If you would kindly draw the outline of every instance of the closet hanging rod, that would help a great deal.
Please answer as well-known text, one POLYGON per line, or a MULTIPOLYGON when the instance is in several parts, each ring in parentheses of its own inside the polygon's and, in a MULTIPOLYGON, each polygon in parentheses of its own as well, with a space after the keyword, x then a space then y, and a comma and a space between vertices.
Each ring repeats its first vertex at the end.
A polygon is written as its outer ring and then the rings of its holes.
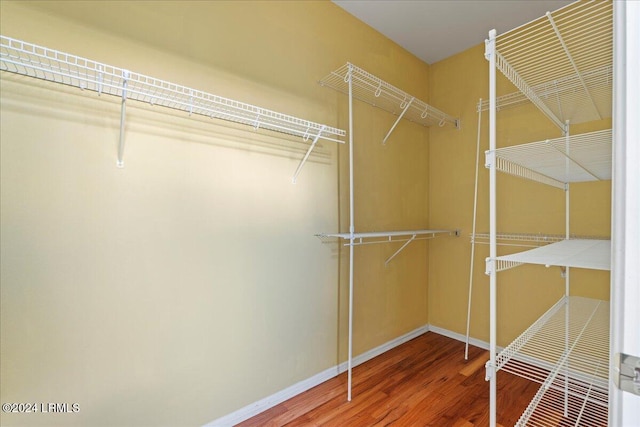
MULTIPOLYGON (((320 139, 341 143, 346 134, 344 130, 339 129, 212 94, 73 55, 0 35, 0 70, 95 92, 99 95, 106 94, 122 98, 122 112, 121 135, 123 132, 125 100, 134 100, 171 109, 250 126, 257 130, 261 128, 271 131, 302 137, 304 141, 313 140, 312 146, 320 139)), ((123 140, 121 138, 118 163, 122 163, 123 140)))
POLYGON ((391 128, 383 139, 384 144, 402 118, 427 126, 436 125, 440 126, 451 125, 459 130, 460 126, 459 119, 445 113, 417 98, 349 62, 320 80, 319 84, 346 94, 349 89, 349 81, 351 81, 354 98, 384 110, 398 116, 391 128))

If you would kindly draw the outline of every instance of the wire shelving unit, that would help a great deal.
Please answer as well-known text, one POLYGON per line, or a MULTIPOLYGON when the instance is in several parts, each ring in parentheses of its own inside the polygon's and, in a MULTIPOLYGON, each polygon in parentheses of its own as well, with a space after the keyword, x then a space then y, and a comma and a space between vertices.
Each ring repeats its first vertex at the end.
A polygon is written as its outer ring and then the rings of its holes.
POLYGON ((0 70, 38 79, 78 88, 82 90, 118 97, 122 100, 118 165, 123 167, 124 143, 124 127, 126 112, 126 101, 131 100, 179 111, 192 115, 198 115, 237 123, 250 126, 257 130, 261 129, 301 137, 306 141, 310 140, 311 144, 294 175, 294 181, 319 139, 342 143, 346 134, 344 130, 339 129, 198 90, 95 61, 4 36, 0 36, 0 70))
POLYGON ((337 239, 346 241, 345 246, 349 246, 349 299, 347 381, 347 400, 351 402, 352 394, 353 327, 354 252, 354 247, 367 244, 402 242, 400 248, 385 261, 385 266, 413 241, 431 239, 439 235, 452 235, 459 236, 459 230, 405 230, 356 232, 354 206, 354 161, 353 148, 354 144, 353 125, 353 102, 354 98, 387 111, 398 116, 395 122, 382 141, 384 145, 402 118, 417 122, 425 126, 444 126, 448 124, 459 129, 459 120, 450 116, 356 66, 348 63, 321 79, 319 84, 346 94, 348 98, 349 124, 348 134, 349 154, 349 233, 321 233, 315 235, 322 240, 337 239))
POLYGON ((570 296, 570 267, 610 271, 611 241, 603 239, 571 239, 569 219, 569 183, 611 180, 612 131, 608 130, 579 135, 569 135, 569 124, 585 122, 611 117, 612 95, 612 71, 613 7, 610 1, 578 1, 513 30, 499 35, 492 29, 486 42, 485 56, 489 62, 489 102, 478 102, 478 112, 488 107, 490 149, 485 153, 490 179, 489 255, 485 271, 490 277, 490 359, 487 363, 487 379, 490 383, 490 427, 496 427, 497 371, 504 370, 539 383, 541 387, 516 425, 604 426, 608 423, 609 302, 570 296), (504 256, 497 256, 498 241, 506 237, 497 233, 496 210, 496 177, 497 171, 565 190, 565 238, 526 251, 504 256), (498 355, 497 348, 497 273, 525 263, 564 267, 565 296, 498 355), (498 109, 520 105, 531 102, 562 131, 564 137, 496 149, 496 118, 498 109), (519 94, 509 94, 499 98, 496 93, 496 70, 500 70, 519 90, 519 94))

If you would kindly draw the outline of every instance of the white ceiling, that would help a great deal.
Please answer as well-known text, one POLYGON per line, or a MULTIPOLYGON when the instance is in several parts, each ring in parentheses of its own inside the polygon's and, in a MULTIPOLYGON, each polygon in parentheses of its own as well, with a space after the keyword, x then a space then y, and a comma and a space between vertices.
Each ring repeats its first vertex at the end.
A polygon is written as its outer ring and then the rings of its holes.
POLYGON ((486 39, 489 31, 495 28, 499 34, 521 25, 572 2, 565 0, 333 0, 337 5, 397 43, 427 63, 431 64, 481 43, 486 39))

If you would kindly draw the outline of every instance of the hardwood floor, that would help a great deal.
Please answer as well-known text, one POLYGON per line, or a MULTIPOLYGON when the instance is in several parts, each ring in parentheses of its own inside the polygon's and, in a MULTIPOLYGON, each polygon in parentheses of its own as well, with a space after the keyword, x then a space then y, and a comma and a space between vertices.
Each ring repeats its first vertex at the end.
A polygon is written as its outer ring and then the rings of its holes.
MULTIPOLYGON (((484 379, 485 372, 484 365, 488 358, 488 351, 470 346, 468 362, 464 360, 464 343, 434 333, 428 332, 353 369, 353 399, 348 403, 346 396, 346 372, 237 425, 241 427, 260 426, 346 426, 350 427, 395 426, 471 427, 488 425, 489 385, 484 379)), ((505 427, 513 425, 538 389, 538 385, 503 372, 498 372, 498 422, 505 427)))

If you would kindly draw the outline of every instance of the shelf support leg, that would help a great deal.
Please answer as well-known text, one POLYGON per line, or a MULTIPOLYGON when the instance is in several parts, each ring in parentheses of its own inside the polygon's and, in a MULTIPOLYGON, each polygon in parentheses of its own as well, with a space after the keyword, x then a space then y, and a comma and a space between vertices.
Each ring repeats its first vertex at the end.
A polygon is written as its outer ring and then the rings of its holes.
POLYGON ((385 261, 385 266, 387 266, 390 261, 395 258, 398 254, 404 250, 406 246, 408 246, 411 242, 415 240, 416 236, 415 234, 407 241, 392 255, 385 261))
MULTIPOLYGON (((493 263, 490 278, 490 359, 487 374, 490 378, 490 427, 495 427, 497 420, 497 392, 496 363, 497 318, 497 282, 495 260, 497 256, 496 197, 496 164, 492 161, 490 169, 490 198, 489 202, 490 208, 490 252, 489 256, 493 263)), ((496 30, 492 29, 489 33, 485 48, 485 55, 489 62, 489 149, 494 152, 496 148, 496 48, 495 44, 496 30)))
POLYGON ((412 97, 406 104, 406 105, 391 128, 387 134, 384 138, 382 144, 385 145, 387 140, 399 122, 403 117, 410 106, 415 99, 415 97, 412 97))
POLYGON ((353 91, 352 78, 353 66, 349 63, 348 76, 348 85, 349 135, 349 195, 350 226, 349 230, 350 234, 349 273, 349 303, 348 336, 348 393, 347 400, 351 402, 352 396, 352 368, 353 346, 353 304, 354 274, 354 246, 355 240, 354 236, 355 230, 354 217, 354 185, 353 156, 354 152, 353 145, 354 141, 353 136, 353 91))
POLYGON ((319 139, 326 126, 322 125, 321 129, 315 137, 312 143, 308 149, 305 155, 299 164, 294 174, 292 181, 295 184, 298 176, 302 168, 306 162, 311 153, 319 139))
POLYGON ((129 72, 125 70, 123 73, 123 79, 122 96, 121 107, 120 124, 120 128, 118 150, 117 167, 122 168, 124 167, 123 157, 124 153, 124 143, 125 145, 124 136, 125 129, 126 111, 127 87, 129 75, 129 72))

